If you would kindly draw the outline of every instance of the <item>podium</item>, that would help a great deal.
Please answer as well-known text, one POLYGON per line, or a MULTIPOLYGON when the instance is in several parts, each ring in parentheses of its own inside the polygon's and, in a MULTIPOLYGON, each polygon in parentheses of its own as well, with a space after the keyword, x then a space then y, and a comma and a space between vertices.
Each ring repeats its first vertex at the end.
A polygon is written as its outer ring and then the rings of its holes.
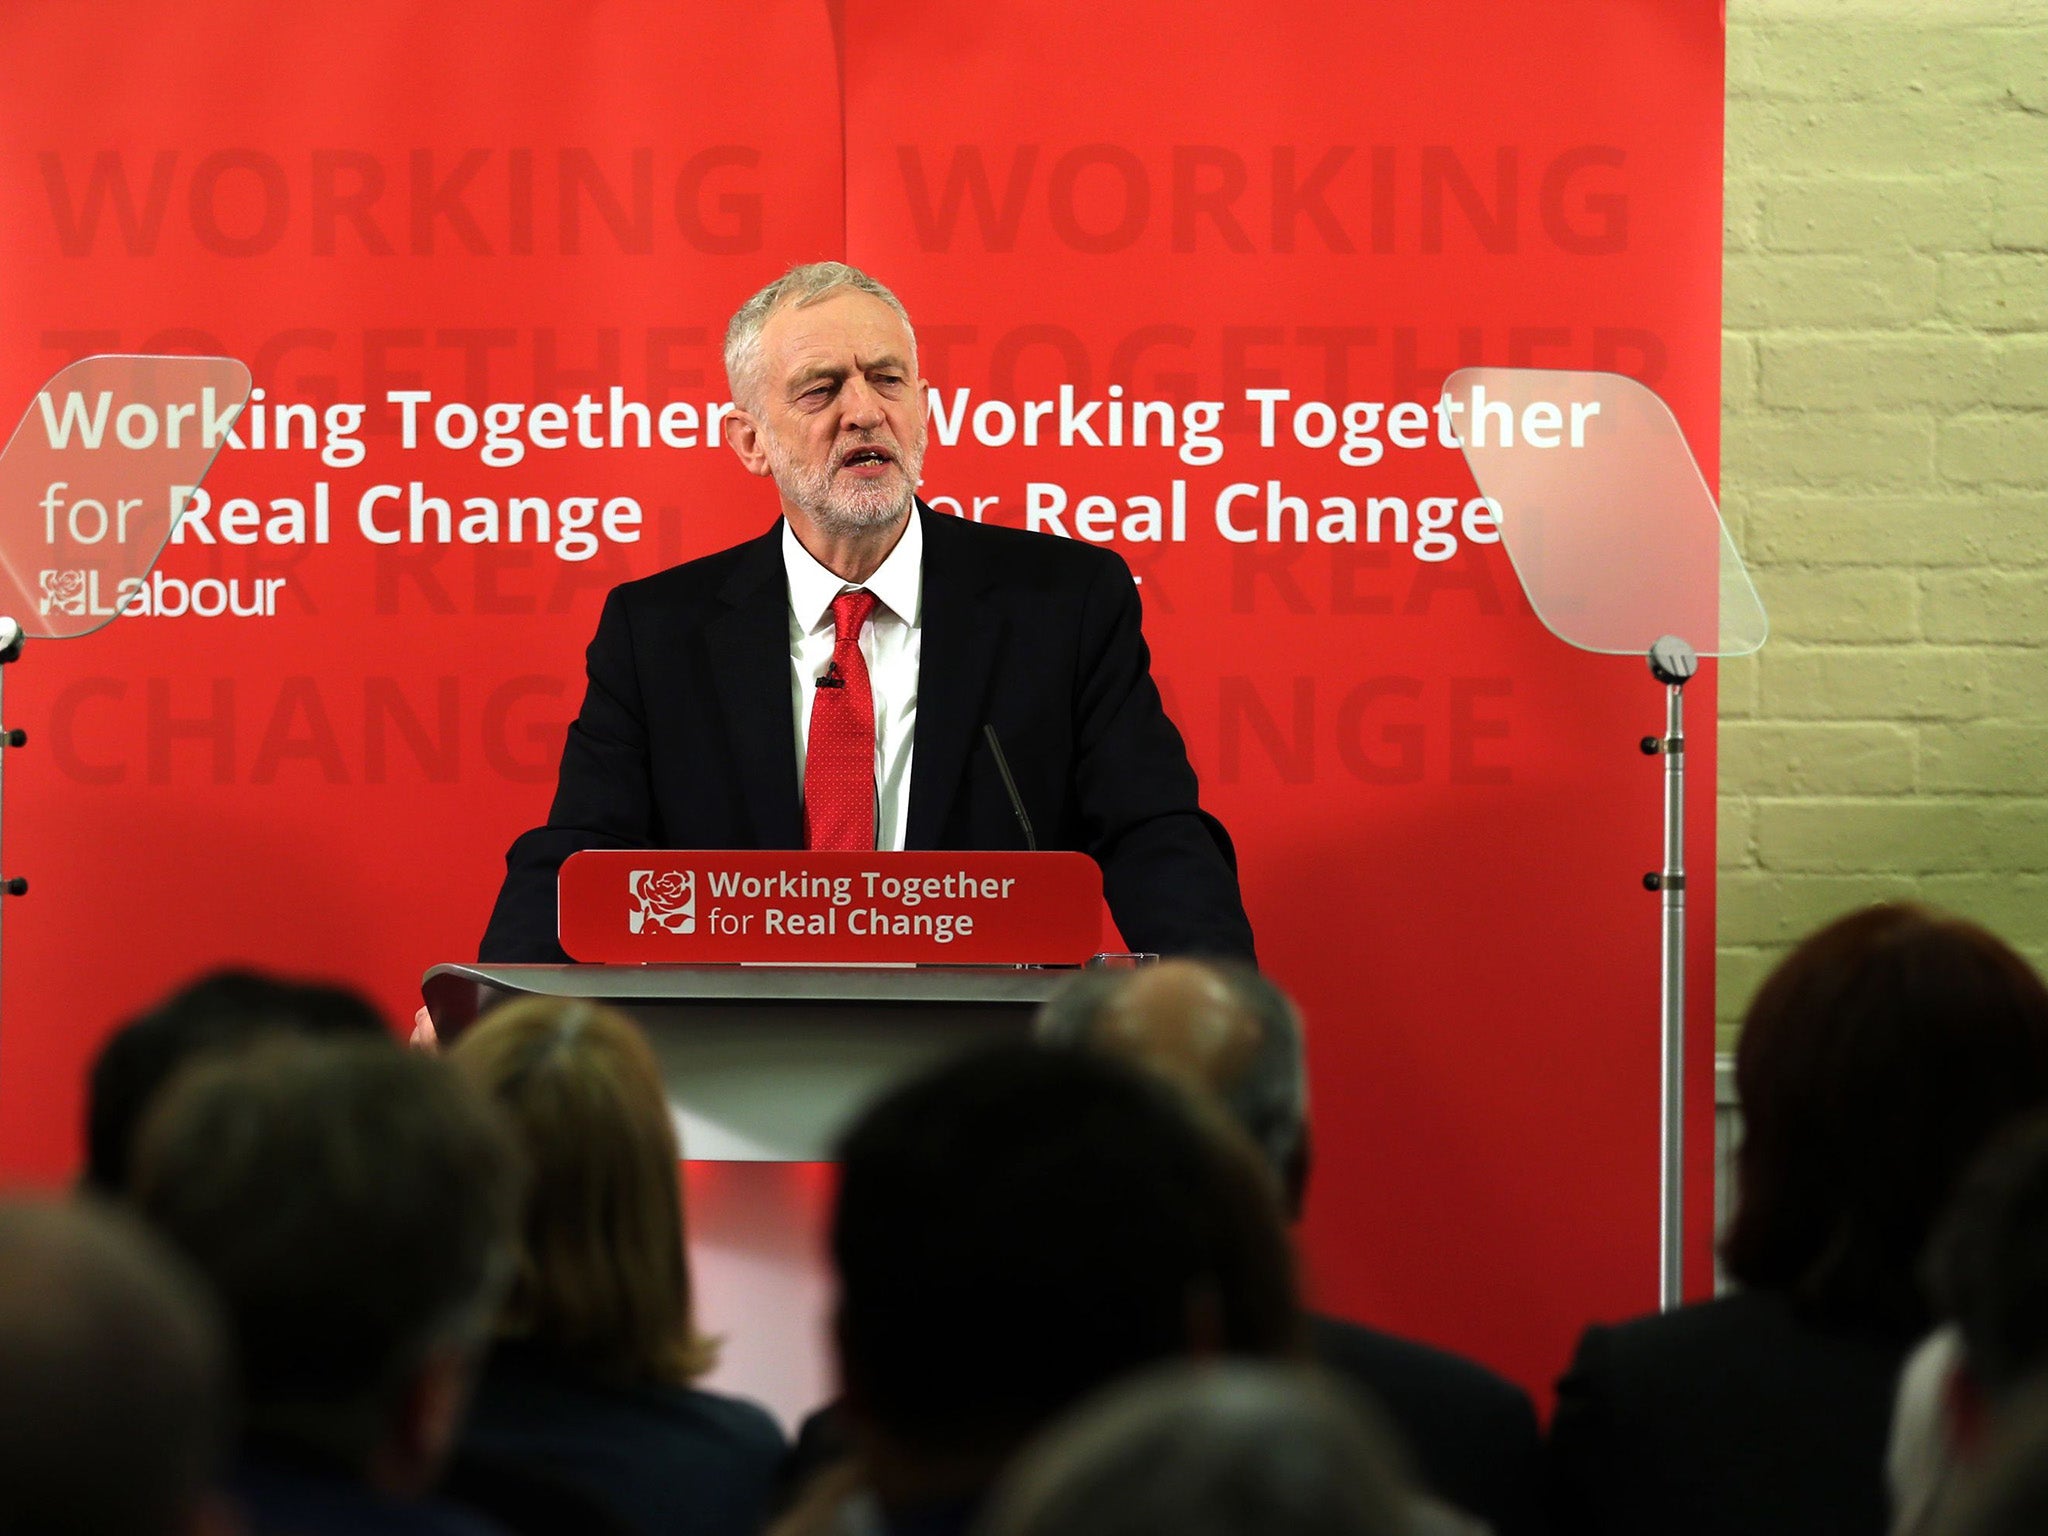
POLYGON ((579 999, 615 1006, 639 1022, 657 1057, 682 1148, 694 1300, 700 1328, 727 1341, 709 1386, 761 1400, 789 1428, 837 1391, 829 1370, 830 1281, 823 1240, 834 1182, 828 1164, 843 1130, 883 1091, 953 1053, 1027 1034, 1036 1008, 1100 945, 1101 875, 1089 858, 1077 853, 853 853, 745 850, 583 850, 564 862, 558 886, 558 930, 564 950, 596 964, 442 964, 426 973, 421 994, 441 1040, 452 1041, 486 1009, 515 997, 579 999))
POLYGON ((637 1019, 658 1056, 685 1155, 690 1161, 797 1163, 829 1162, 838 1135, 868 1101, 894 1083, 959 1050, 1024 1035, 1036 1009, 1071 971, 989 966, 938 967, 473 965, 445 963, 427 972, 422 995, 442 1040, 452 1040, 483 1010, 514 997, 574 998, 607 1003, 637 1019))
POLYGON ((827 1162, 840 1132, 872 1097, 948 1054, 1028 1032, 1033 1012, 1073 970, 999 966, 921 967, 484 965, 443 964, 426 973, 422 995, 443 1041, 451 1041, 486 1008, 520 995, 588 999, 617 1007, 640 1022, 658 1058, 685 1155, 684 1185, 695 1307, 700 1326, 724 1341, 719 1367, 704 1385, 762 1402, 788 1430, 836 1392, 829 1347, 832 1288, 824 1241, 834 1183, 827 1162))

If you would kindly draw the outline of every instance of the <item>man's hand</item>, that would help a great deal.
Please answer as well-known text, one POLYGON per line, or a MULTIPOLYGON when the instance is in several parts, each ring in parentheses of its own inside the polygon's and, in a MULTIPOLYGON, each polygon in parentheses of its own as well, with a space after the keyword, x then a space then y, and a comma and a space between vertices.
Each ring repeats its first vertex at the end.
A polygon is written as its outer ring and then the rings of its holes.
POLYGON ((439 1050, 438 1036, 427 1008, 423 1006, 414 1015, 414 1025, 409 1041, 410 1048, 429 1054, 436 1054, 439 1050))

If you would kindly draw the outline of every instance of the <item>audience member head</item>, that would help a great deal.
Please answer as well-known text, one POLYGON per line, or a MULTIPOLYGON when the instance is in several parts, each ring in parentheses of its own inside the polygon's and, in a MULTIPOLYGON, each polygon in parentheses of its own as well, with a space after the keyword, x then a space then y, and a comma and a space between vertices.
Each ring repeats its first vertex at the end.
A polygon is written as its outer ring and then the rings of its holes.
POLYGON ((414 1495, 429 1483, 456 1427, 474 1356, 486 1338, 510 1270, 518 1199, 516 1152, 496 1110, 442 1061, 373 1043, 277 1040, 199 1062, 178 1076, 142 1128, 133 1191, 140 1211, 193 1260, 223 1303, 239 1363, 249 1452, 321 1462, 393 1494, 414 1495))
POLYGON ((0 1531, 37 1536, 184 1536, 216 1525, 212 1488, 225 1454, 229 1403, 223 1339, 212 1299, 187 1264, 130 1216, 93 1200, 66 1204, 0 1203, 0 1531))
POLYGON ((501 1331, 605 1376, 626 1381, 686 1382, 711 1368, 716 1351, 694 1330, 678 1176, 679 1147, 654 1054, 633 1023, 615 1010, 579 1001, 531 999, 500 1007, 465 1032, 449 1054, 451 1064, 504 1109, 524 1155, 528 1178, 520 1258, 501 1331))
POLYGON ((1106 1051, 1172 1077, 1219 1102, 1267 1160, 1279 1182, 1288 1217, 1298 1218, 1305 1193, 1309 1161, 1306 1071, 1300 1018, 1290 998, 1252 966, 1234 961, 1171 960, 1133 970, 1084 970, 1059 989, 1039 1013, 1038 1034, 1042 1042, 1106 1051))
POLYGON ((1005 1477, 978 1529, 983 1536, 1404 1536, 1411 1530, 1407 1493, 1385 1427, 1370 1420, 1358 1394, 1334 1386, 1306 1367, 1246 1362, 1169 1364, 1106 1390, 1035 1442, 1005 1477))
POLYGON ((371 1035, 388 1033, 385 1022, 368 1000, 345 988, 326 984, 288 981, 248 971, 220 970, 201 977, 118 1030, 103 1047, 91 1071, 88 1096, 85 1185, 104 1194, 119 1194, 128 1184, 135 1136, 152 1098, 178 1069, 203 1053, 274 1035, 371 1035))
POLYGON ((1293 1350, 1298 1324, 1286 1238, 1264 1173, 1225 1126, 1205 1124, 1192 1098, 1123 1064, 1088 1053, 1017 1045, 959 1058, 887 1094, 846 1137, 831 1244, 840 1282, 838 1345, 849 1417, 881 1496, 902 1501, 977 1493, 1028 1436, 1092 1390, 1138 1367, 1179 1355, 1218 1353, 1280 1356, 1293 1350))
POLYGON ((1950 1441, 1966 1458, 1980 1454, 1988 1425, 2030 1379, 2048 1378, 2048 1118, 2037 1116, 2008 1132, 1970 1172, 1937 1232, 1928 1266, 1936 1306, 1961 1336, 1960 1358, 1945 1397, 1950 1441))
POLYGON ((1881 905, 1838 919, 1803 941, 1766 980, 1746 1014, 1735 1070, 1744 1120, 1737 1210, 1722 1250, 1729 1273, 1750 1288, 1785 1293, 1818 1320, 1896 1337, 1917 1335, 1929 1321, 1919 1273, 1928 1233, 1972 1158, 2002 1126, 2048 1100, 2048 991, 2025 961, 1981 927, 1909 905, 1881 905))

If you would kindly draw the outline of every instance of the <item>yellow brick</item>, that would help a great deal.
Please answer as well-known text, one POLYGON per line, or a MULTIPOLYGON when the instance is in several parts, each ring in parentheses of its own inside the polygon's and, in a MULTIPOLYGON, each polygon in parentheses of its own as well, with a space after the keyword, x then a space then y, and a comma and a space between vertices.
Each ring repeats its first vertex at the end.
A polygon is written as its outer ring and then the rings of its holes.
MULTIPOLYGON (((1778 951, 1722 948, 1716 952, 1716 1019, 1732 1023, 1742 1018, 1757 990, 1780 958, 1778 951)), ((1733 1047, 1733 1035, 1724 1044, 1717 1030, 1717 1050, 1733 1047)))
POLYGON ((1724 658, 1719 663, 1718 713, 1722 719, 1751 717, 1757 713, 1760 706, 1760 656, 1724 658))
POLYGON ((1942 479, 1957 484, 2039 486, 2048 467, 2048 415, 1999 413, 1976 413, 1944 420, 1939 427, 1935 461, 1942 479))
POLYGON ((1723 219, 1724 251, 1749 251, 1760 247, 1765 189, 1762 184, 1731 174, 1723 180, 1723 219))
POLYGON ((1782 951, 1833 919, 1877 902, 1909 899, 1918 885, 1911 876, 1866 871, 1847 874, 1730 873, 1722 877, 1717 895, 1717 935, 1722 944, 1760 946, 1782 951))
POLYGON ((1993 372, 1993 346, 1983 338, 1963 336, 1892 336, 1862 335, 1765 337, 1758 342, 1759 397, 1765 405, 1826 411, 1863 410, 1930 404, 1954 406, 1984 401, 1993 372))
MULTIPOLYGON (((2006 63, 2005 80, 2013 107, 2032 115, 2048 114, 2048 35, 2037 25, 2010 49, 2006 63)), ((2035 0, 2034 21, 2039 22, 2038 0, 2035 0)))
POLYGON ((2048 327, 2048 253, 2014 252, 1978 255, 1951 255, 1940 258, 1939 294, 1941 313, 1958 323, 1991 331, 2036 330, 2048 327))
POLYGON ((1995 182, 1990 176, 1911 176, 1799 178, 1766 185, 1760 232, 1765 248, 1786 252, 1868 252, 1881 249, 1908 249, 1935 252, 1981 252, 1989 242, 1995 182))
POLYGON ((2048 658, 2040 649, 2029 647, 2018 649, 2000 649, 1982 652, 1986 678, 1986 713, 2010 717, 2048 717, 2048 658))
POLYGON ((1733 333, 1724 333, 1722 341, 1722 405, 1724 412, 1748 407, 1756 397, 1756 344, 1748 337, 1733 333))
POLYGON ((1724 790, 1753 795, 1872 795, 1909 793, 1915 786, 1914 740, 1909 728, 1893 723, 1809 722, 1789 725, 1770 721, 1729 720, 1722 724, 1719 739, 1719 783, 1724 790))
POLYGON ((2000 180, 1995 194, 1991 244, 1998 249, 2039 251, 2048 250, 2048 185, 2037 178, 2007 177, 2000 180))
POLYGON ((1924 567, 2001 565, 2022 566, 2048 560, 2048 495, 1999 490, 1961 494, 1865 495, 1803 490, 1769 490, 1744 498, 1748 508, 1746 556, 1759 565, 1862 565, 1924 567))
POLYGON ((1923 628, 1926 638, 1937 643, 1979 643, 2036 646, 2048 642, 2048 576, 2038 572, 1975 571, 1931 574, 1922 577, 1923 628))
POLYGON ((2039 875, 1975 872, 1924 876, 1915 896, 1928 904, 1980 923, 2016 947, 2048 944, 2048 880, 2039 875))
POLYGON ((1998 341, 1994 355, 1994 372, 1988 398, 1994 405, 2024 407, 2048 407, 2048 336, 2011 336, 1998 341))
POLYGON ((1764 99, 1837 103, 1845 101, 1892 100, 1907 104, 1926 99, 1995 106, 2013 78, 2013 53, 2041 46, 2038 29, 1981 24, 1996 19, 2039 19, 2039 12, 1971 16, 1951 0, 1940 9, 1915 14, 1892 2, 1873 16, 1858 16, 1838 1, 1825 7, 1813 3, 1788 16, 1784 6, 1739 23, 1731 5, 1728 54, 1732 74, 1739 58, 1749 94, 1764 99))
POLYGON ((1719 798, 1716 810, 1717 853, 1716 866, 1721 873, 1753 867, 1754 808, 1745 798, 1729 795, 1724 791, 1719 798))
POLYGON ((1973 718, 1985 712, 1990 688, 1986 653, 1965 647, 1838 646, 1826 647, 1772 644, 1761 653, 1762 709, 1768 718, 1782 720, 1936 720, 1973 718))
MULTIPOLYGON (((1847 873, 1873 869, 1902 874, 1983 869, 1992 846, 1991 821, 1996 809, 1981 803, 1957 801, 1847 799, 1820 801, 1779 800, 1759 802, 1757 843, 1760 866, 1767 871, 1847 873)), ((2023 828, 2006 829, 2017 836, 2023 828)))
POLYGON ((1936 313, 1940 288, 1939 258, 1913 252, 1889 252, 1870 255, 1791 255, 1735 252, 1724 258, 1724 326, 1744 331, 1790 325, 1849 327, 1909 324, 1931 318, 1936 313))
POLYGON ((1799 101, 1750 100, 1727 116, 1726 154, 1730 163, 1746 166, 1784 163, 1789 153, 1802 173, 1945 174, 1962 165, 1977 169, 2038 164, 2048 152, 2048 121, 2036 121, 2023 112, 1990 110, 1982 100, 1950 100, 1931 93, 1859 100, 1799 101))
POLYGON ((1990 841, 1986 855, 1975 868, 2036 872, 2048 871, 2048 800, 2002 800, 1986 802, 1983 814, 1990 841))
POLYGON ((1903 490, 1933 485, 1935 426, 1920 413, 1889 414, 1776 412, 1744 415, 1731 422, 1722 442, 1722 473, 1727 481, 1760 490, 1773 487, 1829 486, 1903 490))
POLYGON ((1994 792, 2022 786, 2037 793, 2044 787, 2041 769, 2048 760, 2048 725, 2002 721, 1979 721, 1956 725, 1926 725, 1919 728, 1919 772, 1917 788, 1931 793, 1994 792))
POLYGON ((1787 569, 1759 572, 1758 590, 1770 618, 1775 644, 1790 641, 1837 642, 1910 640, 1919 636, 1917 579, 1909 572, 1884 570, 1817 571, 1787 569))

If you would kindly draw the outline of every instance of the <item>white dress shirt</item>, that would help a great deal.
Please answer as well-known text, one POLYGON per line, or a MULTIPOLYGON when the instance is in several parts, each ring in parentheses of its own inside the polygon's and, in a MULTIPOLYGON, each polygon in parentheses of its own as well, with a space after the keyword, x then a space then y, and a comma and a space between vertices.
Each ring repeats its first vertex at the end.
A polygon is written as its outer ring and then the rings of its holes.
MULTIPOLYGON (((868 670, 875 709, 876 848, 900 852, 905 846, 921 643, 922 532, 919 512, 914 508, 893 550, 862 587, 879 600, 859 635, 859 648, 868 670)), ((858 589, 820 564, 802 545, 785 519, 781 543, 788 584, 792 703, 796 730, 797 774, 801 793, 816 683, 831 662, 836 636, 831 604, 841 592, 858 589)))

